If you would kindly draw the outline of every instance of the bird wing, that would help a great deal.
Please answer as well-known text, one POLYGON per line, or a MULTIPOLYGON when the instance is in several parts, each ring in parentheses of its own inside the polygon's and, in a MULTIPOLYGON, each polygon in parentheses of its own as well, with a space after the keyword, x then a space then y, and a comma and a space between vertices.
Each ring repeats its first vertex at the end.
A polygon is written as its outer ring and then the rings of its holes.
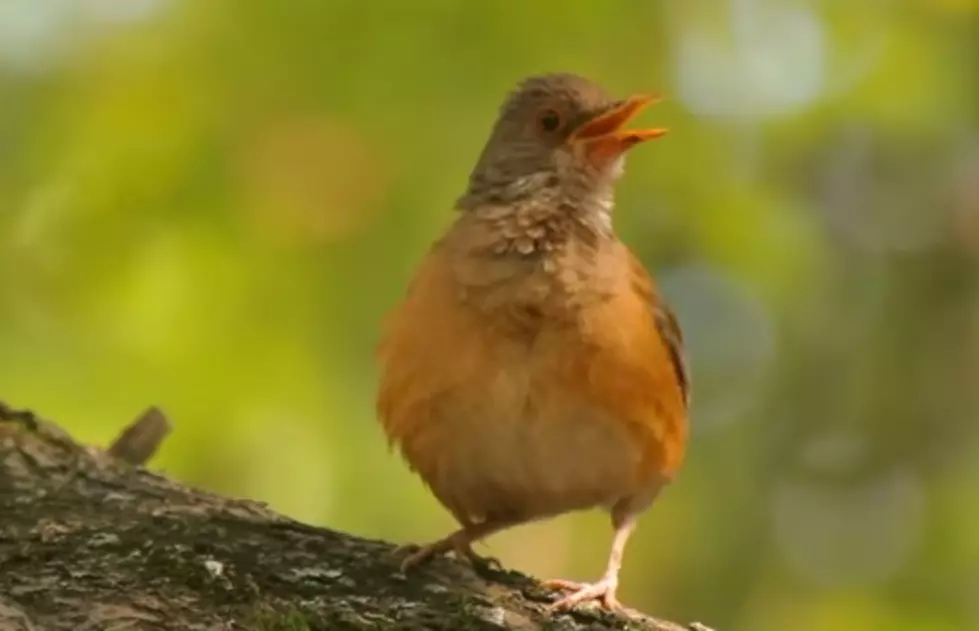
POLYGON ((630 253, 630 265, 632 269, 631 275, 636 292, 640 295, 649 306, 653 316, 653 320, 661 338, 666 345, 677 382, 681 392, 685 408, 689 409, 691 384, 689 368, 682 331, 675 314, 665 302, 657 290, 651 277, 636 257, 630 253))

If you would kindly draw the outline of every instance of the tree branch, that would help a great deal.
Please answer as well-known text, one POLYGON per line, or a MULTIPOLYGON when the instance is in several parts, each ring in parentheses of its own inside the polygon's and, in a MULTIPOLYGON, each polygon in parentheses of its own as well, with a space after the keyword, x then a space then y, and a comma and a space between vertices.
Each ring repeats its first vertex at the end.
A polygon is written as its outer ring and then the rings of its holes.
POLYGON ((0 630, 91 630, 104 629, 304 631, 380 629, 461 631, 515 629, 588 630, 619 629, 678 631, 706 628, 696 623, 686 626, 650 618, 631 620, 590 609, 551 615, 544 608, 555 596, 530 578, 515 572, 477 573, 467 565, 450 559, 437 559, 406 577, 399 572, 392 545, 306 525, 272 512, 259 502, 225 498, 190 488, 130 464, 148 459, 170 427, 163 414, 152 409, 133 425, 144 429, 119 436, 113 457, 108 451, 79 445, 56 426, 0 403, 0 616, 0 630), (133 438, 146 429, 145 438, 133 438))

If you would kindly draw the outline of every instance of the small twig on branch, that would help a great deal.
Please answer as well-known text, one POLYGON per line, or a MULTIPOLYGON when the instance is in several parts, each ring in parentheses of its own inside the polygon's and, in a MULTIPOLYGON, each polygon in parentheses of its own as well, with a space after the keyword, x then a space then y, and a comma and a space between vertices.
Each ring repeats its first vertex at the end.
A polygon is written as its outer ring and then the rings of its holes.
POLYGON ((4 402, 0 400, 0 420, 16 422, 21 423, 34 432, 38 429, 40 422, 35 413, 27 409, 16 409, 4 402))
POLYGON ((135 466, 145 465, 155 454, 161 444, 172 428, 171 424, 164 413, 156 406, 147 409, 117 437, 108 450, 109 454, 135 466))

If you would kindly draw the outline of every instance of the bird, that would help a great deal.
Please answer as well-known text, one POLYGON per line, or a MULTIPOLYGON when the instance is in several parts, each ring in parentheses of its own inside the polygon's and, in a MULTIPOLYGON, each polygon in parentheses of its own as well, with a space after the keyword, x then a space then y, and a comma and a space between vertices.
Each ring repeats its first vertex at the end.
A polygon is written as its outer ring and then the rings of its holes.
POLYGON ((638 520, 681 469, 687 448, 690 377, 681 328, 651 275, 613 230, 614 193, 630 149, 667 133, 663 128, 630 129, 628 123, 661 96, 643 93, 617 100, 594 82, 575 73, 558 72, 527 77, 508 92, 446 230, 425 253, 399 302, 387 314, 375 352, 380 374, 376 400, 377 417, 388 441, 458 524, 458 529, 430 544, 400 546, 401 570, 407 572, 434 556, 451 553, 480 567, 499 562, 476 554, 471 545, 505 529, 578 511, 600 508, 609 512, 614 533, 604 574, 592 583, 550 578, 542 583, 559 594, 549 608, 563 611, 591 601, 608 610, 623 611, 617 592, 624 551, 638 520))

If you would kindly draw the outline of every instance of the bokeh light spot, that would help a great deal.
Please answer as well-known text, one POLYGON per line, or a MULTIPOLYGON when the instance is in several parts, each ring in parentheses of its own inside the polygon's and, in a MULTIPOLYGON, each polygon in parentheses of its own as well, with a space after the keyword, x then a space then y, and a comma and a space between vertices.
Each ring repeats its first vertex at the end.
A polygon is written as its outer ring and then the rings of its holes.
POLYGON ((692 414, 694 431, 704 431, 743 418, 744 413, 752 406, 765 382, 775 351, 774 325, 764 304, 747 286, 726 275, 720 269, 697 265, 664 270, 659 275, 660 285, 681 323, 689 356, 693 378, 692 414))
MULTIPOLYGON (((877 474, 867 481, 838 488, 798 479, 784 480, 777 489, 773 501, 776 540, 790 568, 811 582, 822 586, 853 587, 876 583, 890 578, 907 562, 921 535, 924 516, 924 492, 919 479, 910 470, 896 468, 877 474)), ((837 443, 836 457, 845 457, 853 446, 837 443)))

